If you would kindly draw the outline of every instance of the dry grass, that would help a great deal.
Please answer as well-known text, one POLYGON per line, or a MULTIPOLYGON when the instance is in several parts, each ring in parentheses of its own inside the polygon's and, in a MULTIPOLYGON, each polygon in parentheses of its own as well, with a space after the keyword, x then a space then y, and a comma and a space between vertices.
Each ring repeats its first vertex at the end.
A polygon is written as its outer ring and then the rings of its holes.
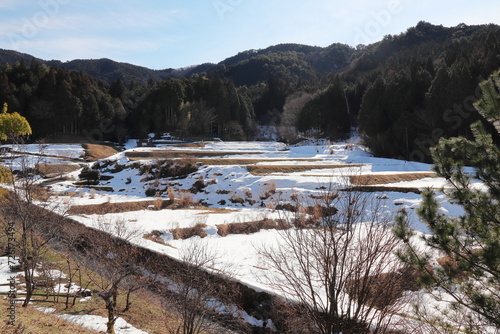
MULTIPOLYGON (((166 317, 171 321, 177 321, 175 316, 166 313, 159 303, 158 297, 151 295, 143 289, 132 293, 130 310, 122 313, 125 303, 126 291, 121 290, 118 296, 117 303, 118 315, 135 327, 151 333, 164 333, 166 317)), ((16 327, 6 326, 7 311, 0 312, 0 333, 17 334, 42 334, 57 333, 61 334, 80 333, 98 333, 61 319, 52 314, 45 314, 31 307, 23 308, 17 304, 16 311, 16 325, 20 324, 24 331, 20 330, 16 331, 16 327)), ((65 307, 65 297, 44 297, 44 289, 39 289, 36 293, 42 293, 43 296, 35 296, 32 300, 32 305, 57 309, 55 314, 92 315, 107 317, 107 312, 102 299, 95 294, 90 300, 83 302, 78 302, 78 297, 76 304, 67 309, 65 307)), ((47 260, 52 264, 48 269, 59 269, 67 274, 66 258, 63 254, 50 249, 47 260)), ((91 281, 84 269, 82 279, 82 286, 86 286, 93 291, 96 287, 91 284, 86 285, 91 281)), ((3 309, 7 310, 7 300, 1 300, 0 305, 3 309)), ((72 268, 76 268, 75 263, 71 260, 72 268)), ((78 279, 75 283, 79 284, 78 279)))
POLYGON ((206 158, 202 159, 197 159, 197 161, 205 165, 236 165, 245 166, 252 165, 263 162, 276 162, 285 161, 289 162, 291 161, 303 163, 306 162, 318 162, 323 160, 317 159, 289 159, 285 160, 281 159, 234 159, 230 158, 218 159, 213 159, 206 158))
POLYGON ((249 234, 256 233, 263 229, 276 229, 281 230, 291 228, 283 220, 269 219, 265 218, 258 221, 239 223, 233 223, 217 225, 218 233, 219 235, 224 237, 230 234, 249 234))
MULTIPOLYGON (((363 277, 362 280, 368 280, 369 283, 367 288, 362 293, 365 298, 368 305, 373 305, 378 308, 382 308, 393 304, 402 296, 405 291, 418 291, 418 272, 408 269, 397 272, 384 273, 368 277, 363 277)), ((355 298, 359 288, 363 283, 359 280, 350 280, 347 284, 347 290, 352 291, 355 298)))
MULTIPOLYGON (((242 152, 220 151, 184 150, 156 150, 154 151, 142 151, 126 152, 125 155, 132 160, 137 159, 174 159, 178 158, 191 159, 197 159, 203 157, 218 157, 222 156, 243 154, 242 152)), ((258 152, 250 152, 245 154, 261 154, 258 152)))
POLYGON ((173 145, 176 147, 196 148, 202 148, 206 147, 207 142, 197 142, 193 143, 189 143, 173 145))
POLYGON ((247 170, 254 175, 267 175, 275 173, 288 173, 303 172, 316 169, 330 169, 347 168, 360 167, 363 165, 357 164, 351 164, 349 165, 259 165, 247 166, 247 170))
MULTIPOLYGON (((107 312, 103 300, 97 294, 98 287, 93 284, 90 275, 94 276, 98 275, 89 268, 83 268, 81 283, 79 277, 75 277, 74 283, 94 291, 93 295, 88 301, 80 302, 78 297, 73 307, 71 297, 69 306, 66 310, 66 296, 46 296, 45 288, 37 288, 32 302, 28 308, 22 308, 19 304, 16 310, 16 325, 20 323, 22 327, 18 329, 14 327, 6 326, 8 301, 1 298, 0 307, 5 311, 0 311, 0 333, 13 334, 43 334, 56 333, 60 334, 81 333, 90 334, 96 333, 56 317, 55 314, 92 315, 107 317, 107 312), (37 310, 31 306, 38 306, 57 309, 54 314, 45 314, 37 310)), ((169 311, 168 305, 163 305, 161 295, 148 291, 146 287, 131 293, 131 303, 129 311, 124 311, 127 291, 120 289, 117 300, 117 315, 133 326, 149 333, 165 333, 166 323, 179 323, 179 317, 169 311)), ((43 268, 60 270, 69 275, 67 260, 70 260, 72 271, 77 268, 76 262, 63 251, 59 250, 59 247, 51 248, 49 243, 43 268)), ((148 281, 141 281, 147 286, 148 281)), ((0 240, 0 247, 4 241, 0 240)))
POLYGON ((178 192, 181 194, 181 198, 174 201, 157 198, 153 200, 145 201, 137 201, 113 203, 107 202, 99 204, 83 205, 79 205, 71 206, 68 212, 71 215, 88 215, 95 214, 102 215, 110 213, 120 213, 138 211, 154 208, 154 210, 171 209, 180 209, 180 208, 200 211, 198 215, 204 215, 216 213, 219 214, 224 214, 238 211, 234 210, 221 208, 212 208, 198 205, 196 202, 192 201, 192 197, 191 194, 184 192, 178 192))
MULTIPOLYGON (((0 313, 0 332, 7 334, 18 334, 25 333, 48 334, 56 332, 59 334, 70 334, 74 333, 89 334, 98 333, 98 332, 85 329, 78 325, 68 322, 53 315, 44 313, 30 306, 26 308, 22 308, 18 303, 16 306, 16 318, 15 325, 13 326, 6 323, 8 300, 0 300, 0 306, 2 310, 0 313)), ((46 307, 49 305, 41 305, 46 307)))
POLYGON ((114 148, 110 146, 106 145, 88 144, 82 144, 83 147, 85 151, 85 158, 86 160, 95 161, 97 160, 106 158, 119 152, 114 148))
POLYGON ((406 181, 413 181, 425 178, 435 177, 435 173, 401 173, 399 174, 369 175, 353 175, 349 177, 351 184, 364 186, 369 185, 376 185, 383 184, 396 183, 406 181))
POLYGON ((42 177, 46 177, 57 176, 72 172, 77 170, 81 167, 77 165, 61 164, 40 164, 37 169, 38 172, 42 177))
POLYGON ((101 215, 109 213, 119 213, 145 210, 152 206, 157 210, 168 208, 172 205, 172 201, 168 200, 154 199, 155 200, 112 203, 106 202, 101 204, 83 205, 79 205, 73 206, 69 209, 68 214, 76 215, 87 214, 96 214, 101 215))
MULTIPOLYGON (((132 293, 130 310, 126 312, 122 312, 125 305, 125 301, 126 291, 121 290, 118 296, 117 301, 118 316, 122 318, 135 327, 150 333, 164 333, 165 323, 165 310, 159 305, 158 296, 154 297, 144 290, 140 290, 132 293)), ((107 317, 107 312, 104 304, 101 298, 95 295, 90 300, 83 302, 78 302, 72 307, 66 310, 64 303, 53 303, 49 302, 43 303, 39 306, 55 308, 59 314, 64 313, 76 315, 95 315, 103 317, 107 317)), ((30 333, 52 333, 56 332, 61 333, 60 329, 64 330, 65 326, 57 326, 53 325, 50 330, 46 332, 34 331, 30 333)), ((96 333, 91 331, 84 331, 80 332, 76 331, 61 332, 63 333, 96 333)), ((174 321, 175 316, 169 314, 168 317, 174 321)), ((37 320, 35 319, 35 326, 37 320)))
POLYGON ((206 231, 203 229, 207 227, 207 225, 202 223, 199 223, 195 225, 195 226, 187 228, 180 228, 178 227, 170 230, 175 240, 181 239, 182 240, 190 238, 194 236, 198 236, 202 238, 206 237, 207 235, 206 231))
POLYGON ((205 207, 201 206, 203 207, 196 207, 196 210, 200 210, 202 211, 197 214, 199 215, 218 214, 228 214, 232 212, 238 212, 238 210, 234 209, 221 208, 205 207))

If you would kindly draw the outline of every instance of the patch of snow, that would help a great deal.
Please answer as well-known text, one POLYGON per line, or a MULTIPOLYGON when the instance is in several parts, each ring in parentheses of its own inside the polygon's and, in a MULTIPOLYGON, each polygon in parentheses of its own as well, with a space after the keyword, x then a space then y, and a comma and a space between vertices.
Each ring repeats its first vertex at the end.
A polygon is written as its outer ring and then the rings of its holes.
MULTIPOLYGON (((85 328, 99 332, 106 332, 107 328, 107 323, 108 319, 104 317, 93 315, 82 315, 60 314, 54 314, 55 316, 65 320, 79 325, 85 328)), ((115 333, 120 334, 148 334, 147 332, 140 330, 129 324, 122 318, 118 317, 116 320, 114 327, 115 333)), ((35 308, 45 313, 51 314, 55 312, 56 310, 52 308, 36 307, 35 308)))

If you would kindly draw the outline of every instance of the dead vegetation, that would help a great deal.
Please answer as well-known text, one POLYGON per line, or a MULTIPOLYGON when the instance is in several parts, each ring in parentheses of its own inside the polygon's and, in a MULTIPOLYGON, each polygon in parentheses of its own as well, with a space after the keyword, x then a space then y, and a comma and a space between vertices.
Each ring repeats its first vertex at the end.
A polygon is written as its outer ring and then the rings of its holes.
POLYGON ((413 187, 402 187, 388 186, 378 185, 374 185, 372 186, 355 186, 342 189, 342 191, 347 191, 347 192, 351 191, 360 192, 370 193, 383 192, 392 192, 411 193, 420 194, 421 190, 419 188, 413 187))
MULTIPOLYGON (((7 311, 0 312, 0 332, 6 334, 18 334, 27 333, 48 334, 56 332, 59 334, 71 334, 75 333, 84 334, 93 334, 98 332, 86 329, 76 324, 67 321, 50 314, 45 313, 30 306, 26 308, 18 307, 16 309, 16 321, 14 326, 7 324, 6 321, 7 311)), ((1 310, 8 310, 9 305, 9 300, 5 299, 0 302, 1 310)))
POLYGON ((106 145, 90 144, 81 144, 85 151, 85 155, 84 158, 88 161, 97 161, 97 160, 106 158, 119 152, 116 149, 111 146, 106 145))
POLYGON ((217 225, 218 234, 223 237, 224 237, 230 234, 250 234, 259 232, 261 230, 275 229, 279 230, 286 229, 290 228, 291 226, 286 224, 283 220, 271 219, 265 218, 258 221, 239 223, 232 223, 217 225))
POLYGON ((147 233, 142 236, 144 239, 152 241, 163 245, 169 245, 166 243, 165 242, 161 236, 164 234, 162 232, 157 230, 154 230, 149 233, 147 233))
POLYGON ((348 165, 336 164, 334 165, 257 165, 247 166, 247 170, 254 175, 266 175, 276 173, 290 173, 303 172, 311 170, 320 169, 334 169, 345 168, 362 167, 362 164, 352 164, 348 165))
POLYGON ((350 182, 353 185, 359 186, 378 185, 393 183, 404 182, 419 180, 425 178, 436 177, 435 173, 429 173, 408 173, 388 174, 354 175, 349 176, 350 182))
POLYGON ((245 155, 252 154, 260 154, 260 152, 246 152, 224 151, 213 151, 191 150, 154 150, 150 151, 138 151, 126 152, 125 155, 132 160, 137 159, 166 159, 187 158, 196 159, 204 157, 212 157, 245 154, 245 155))
POLYGON ((168 200, 155 199, 155 200, 142 201, 124 202, 115 203, 107 202, 101 204, 79 205, 73 206, 69 209, 68 214, 73 215, 78 215, 87 214, 85 215, 95 214, 102 215, 110 213, 121 213, 126 212, 139 211, 154 208, 155 210, 159 210, 169 208, 173 204, 172 201, 168 200))
POLYGON ((193 210, 199 210, 199 215, 218 214, 225 214, 238 211, 224 208, 213 208, 197 205, 197 203, 193 202, 189 193, 182 193, 186 195, 178 200, 174 200, 157 198, 152 200, 144 201, 119 202, 115 203, 107 202, 99 204, 79 205, 71 206, 67 213, 70 215, 89 215, 93 214, 102 215, 110 213, 120 213, 147 210, 179 209, 181 208, 193 210))
POLYGON ((417 291, 419 286, 418 281, 418 273, 407 268, 405 268, 397 272, 382 273, 371 276, 363 277, 352 280, 347 283, 345 288, 347 293, 351 294, 353 298, 357 299, 362 296, 359 294, 365 294, 365 299, 364 303, 373 307, 381 309, 394 304, 401 298, 406 291, 417 291), (365 286, 365 291, 359 291, 359 286, 365 286))
POLYGON ((43 177, 53 177, 58 176, 72 172, 77 170, 80 169, 80 165, 70 164, 39 164, 37 167, 37 173, 43 177))
POLYGON ((195 148, 202 148, 206 147, 207 142, 194 142, 194 143, 176 144, 175 147, 195 148))
POLYGON ((180 228, 178 227, 170 230, 175 240, 179 240, 179 239, 183 240, 188 239, 194 236, 198 236, 202 238, 206 237, 207 235, 206 231, 204 230, 207 226, 208 225, 201 223, 199 223, 195 225, 195 226, 187 228, 180 228))
POLYGON ((290 162, 304 163, 307 162, 318 162, 323 160, 317 159, 289 159, 285 160, 281 159, 253 159, 245 158, 239 159, 231 158, 215 159, 204 158, 200 159, 197 159, 197 161, 205 165, 211 165, 215 166, 222 165, 235 165, 246 166, 264 162, 285 162, 283 161, 290 162))
POLYGON ((206 207, 203 206, 195 208, 198 210, 203 210, 197 214, 200 215, 219 214, 227 214, 233 212, 238 212, 238 210, 234 209, 222 208, 210 207, 206 207))

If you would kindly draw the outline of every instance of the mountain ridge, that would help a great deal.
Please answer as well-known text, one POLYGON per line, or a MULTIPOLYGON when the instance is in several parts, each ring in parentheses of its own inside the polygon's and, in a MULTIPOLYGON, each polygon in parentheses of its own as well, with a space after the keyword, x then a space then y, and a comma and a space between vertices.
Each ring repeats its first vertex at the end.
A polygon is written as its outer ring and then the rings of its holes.
POLYGON ((30 54, 24 53, 14 50, 0 49, 0 65, 12 65, 17 62, 23 62, 28 65, 34 60, 38 63, 70 70, 83 72, 103 81, 110 83, 118 79, 124 82, 134 81, 145 82, 149 80, 162 80, 172 77, 176 78, 188 76, 195 74, 207 73, 215 71, 223 67, 229 67, 237 65, 243 61, 247 61, 257 56, 265 56, 271 54, 292 52, 309 56, 312 65, 320 72, 326 72, 329 70, 323 59, 320 59, 320 53, 328 53, 332 47, 336 47, 342 45, 345 50, 350 50, 354 51, 354 49, 346 45, 335 43, 327 47, 310 46, 303 44, 287 43, 285 44, 279 44, 256 50, 251 49, 240 52, 233 56, 227 58, 218 63, 203 63, 176 69, 172 68, 168 68, 157 70, 142 66, 126 62, 121 62, 105 57, 97 59, 75 59, 67 61, 63 61, 55 59, 47 60, 42 59, 30 54))

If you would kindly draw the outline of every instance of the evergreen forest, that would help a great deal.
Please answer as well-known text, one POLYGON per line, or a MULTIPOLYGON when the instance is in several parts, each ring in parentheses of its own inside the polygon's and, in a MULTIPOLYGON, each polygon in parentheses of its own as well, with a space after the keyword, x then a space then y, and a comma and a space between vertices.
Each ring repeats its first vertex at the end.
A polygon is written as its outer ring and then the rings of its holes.
POLYGON ((106 140, 121 142, 129 138, 144 138, 149 133, 169 132, 177 136, 203 138, 219 137, 225 140, 239 140, 256 139, 258 125, 275 125, 281 140, 292 143, 303 137, 318 136, 342 140, 357 130, 365 145, 377 156, 431 162, 430 149, 442 138, 461 136, 472 139, 470 124, 485 120, 472 105, 482 97, 479 84, 500 68, 500 27, 496 25, 467 26, 463 24, 449 28, 422 22, 398 35, 387 35, 378 43, 353 47, 339 43, 324 47, 289 44, 276 45, 265 49, 244 51, 217 64, 207 63, 187 68, 158 71, 106 59, 92 60, 76 60, 69 62, 47 61, 14 51, 0 50, 0 103, 8 103, 9 111, 17 112, 28 120, 32 127, 34 140, 62 134, 81 135, 96 141, 106 140))

